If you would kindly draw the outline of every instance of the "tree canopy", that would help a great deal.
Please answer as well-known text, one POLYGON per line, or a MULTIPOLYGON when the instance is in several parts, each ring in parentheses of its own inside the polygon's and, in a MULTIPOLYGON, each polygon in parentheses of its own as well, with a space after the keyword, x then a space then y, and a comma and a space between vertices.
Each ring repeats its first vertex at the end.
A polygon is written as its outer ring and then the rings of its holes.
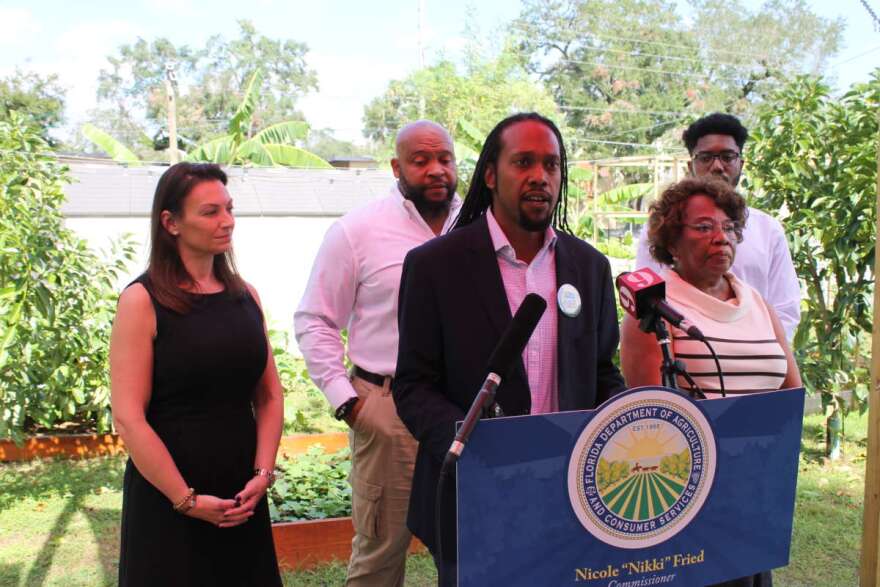
POLYGON ((177 109, 178 131, 183 147, 192 146, 223 132, 226 123, 234 114, 244 95, 248 81, 259 67, 263 74, 249 132, 284 120, 303 119, 296 107, 298 99, 309 91, 317 89, 317 75, 306 63, 307 45, 295 41, 272 39, 259 34, 251 22, 240 20, 238 38, 228 40, 219 35, 211 37, 203 48, 176 46, 164 37, 150 41, 140 38, 134 43, 121 46, 115 55, 108 56, 109 67, 100 71, 98 93, 99 109, 95 114, 97 124, 129 143, 136 142, 131 129, 140 128, 144 121, 157 149, 163 149, 167 140, 165 79, 167 65, 174 65, 177 82, 177 109))
POLYGON ((391 81, 383 95, 374 99, 364 109, 364 136, 389 146, 398 129, 407 123, 422 118, 428 118, 444 126, 457 140, 461 130, 460 122, 465 121, 485 135, 499 121, 511 113, 526 110, 536 110, 552 117, 558 112, 551 96, 531 80, 512 51, 505 50, 495 59, 485 59, 475 55, 462 72, 451 61, 443 60, 434 65, 417 71, 400 80, 391 81))
MULTIPOLYGON (((723 3, 690 0, 687 19, 676 11, 676 3, 668 0, 571 0, 559 1, 525 0, 521 15, 510 26, 528 70, 540 77, 577 134, 574 138, 593 152, 627 154, 640 150, 707 111, 720 110, 742 115, 793 71, 821 72, 840 46, 843 22, 827 20, 812 13, 802 0, 770 0, 755 12, 745 8, 740 0, 723 3)), ((669 136, 669 143, 678 144, 678 136, 669 136)))
POLYGON ((42 76, 34 72, 27 72, 18 70, 13 74, 0 80, 0 121, 9 121, 13 110, 21 115, 29 117, 38 128, 43 140, 53 143, 48 133, 51 129, 55 128, 63 121, 64 99, 64 90, 59 84, 57 75, 53 74, 42 76))

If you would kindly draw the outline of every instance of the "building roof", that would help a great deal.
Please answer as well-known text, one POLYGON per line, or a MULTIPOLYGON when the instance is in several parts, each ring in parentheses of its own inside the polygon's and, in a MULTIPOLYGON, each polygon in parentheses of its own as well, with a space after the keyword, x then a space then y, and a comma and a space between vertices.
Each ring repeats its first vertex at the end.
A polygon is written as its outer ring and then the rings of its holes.
MULTIPOLYGON (((228 189, 235 200, 236 216, 339 216, 369 201, 385 195, 393 178, 389 170, 367 169, 309 169, 224 167, 229 178, 228 189)), ((62 208, 64 215, 72 217, 149 216, 154 192, 159 178, 168 166, 130 167, 97 163, 71 163, 69 166, 73 183, 64 187, 67 201, 62 208)))

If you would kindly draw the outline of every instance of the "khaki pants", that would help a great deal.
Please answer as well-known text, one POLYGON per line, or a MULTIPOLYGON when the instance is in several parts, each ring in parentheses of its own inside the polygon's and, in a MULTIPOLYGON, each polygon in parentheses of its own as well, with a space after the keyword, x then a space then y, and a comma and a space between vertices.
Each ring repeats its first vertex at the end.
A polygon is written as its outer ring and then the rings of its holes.
POLYGON ((391 394, 388 378, 381 387, 354 376, 352 383, 363 403, 350 435, 352 466, 350 477, 352 488, 352 515, 355 531, 346 585, 350 587, 385 587, 404 586, 406 555, 411 538, 406 522, 417 443, 399 419, 391 394))

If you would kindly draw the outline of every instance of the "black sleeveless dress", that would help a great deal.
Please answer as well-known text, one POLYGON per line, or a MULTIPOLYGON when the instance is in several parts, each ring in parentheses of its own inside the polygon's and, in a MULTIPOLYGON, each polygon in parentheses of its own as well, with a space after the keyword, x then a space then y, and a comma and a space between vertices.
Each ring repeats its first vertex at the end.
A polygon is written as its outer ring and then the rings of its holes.
MULTIPOLYGON (((154 351, 152 392, 146 418, 167 447, 185 482, 199 493, 231 500, 253 476, 256 441, 256 427, 251 401, 255 386, 266 367, 267 351, 261 311, 249 294, 237 299, 224 292, 196 296, 192 310, 183 316, 153 301, 157 326, 154 351)), ((167 498, 143 478, 130 459, 124 476, 119 583, 121 587, 224 586, 281 586, 272 536, 267 501, 264 496, 249 521, 234 528, 218 528, 206 522, 176 513, 167 498)), ((136 280, 150 290, 148 280, 143 276, 136 280)))

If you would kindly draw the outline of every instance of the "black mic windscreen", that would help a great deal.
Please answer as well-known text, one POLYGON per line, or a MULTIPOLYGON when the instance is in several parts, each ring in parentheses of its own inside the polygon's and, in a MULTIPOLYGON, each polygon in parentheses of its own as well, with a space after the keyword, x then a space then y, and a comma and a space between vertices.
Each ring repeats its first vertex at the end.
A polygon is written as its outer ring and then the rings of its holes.
POLYGON ((548 303, 538 294, 531 293, 526 296, 498 343, 489 359, 489 372, 501 375, 505 374, 516 358, 521 354, 544 312, 548 303))

